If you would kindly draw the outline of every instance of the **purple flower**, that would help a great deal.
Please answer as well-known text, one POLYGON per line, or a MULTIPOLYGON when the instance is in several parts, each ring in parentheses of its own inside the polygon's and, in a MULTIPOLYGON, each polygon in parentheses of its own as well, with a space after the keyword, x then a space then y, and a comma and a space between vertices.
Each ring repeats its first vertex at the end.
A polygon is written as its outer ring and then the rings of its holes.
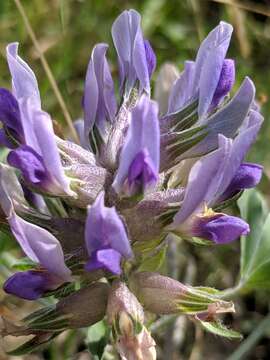
POLYGON ((7 46, 7 59, 12 78, 13 95, 3 90, 0 94, 0 111, 5 115, 3 120, 7 126, 15 131, 15 138, 23 144, 15 150, 11 151, 8 158, 11 165, 21 170, 25 181, 29 186, 36 187, 38 191, 50 193, 54 195, 73 195, 69 185, 69 180, 65 175, 62 166, 56 143, 51 119, 49 115, 41 110, 40 96, 37 81, 33 72, 30 68, 18 55, 18 43, 12 43, 7 46))
MULTIPOLYGON (((45 269, 46 278, 49 280, 44 280, 46 284, 44 291, 46 291, 48 286, 56 287, 67 281, 71 281, 71 272, 65 264, 63 251, 59 242, 55 237, 46 230, 36 225, 26 221, 16 214, 13 202, 11 199, 12 191, 6 183, 8 176, 6 168, 1 167, 0 178, 0 199, 2 208, 5 213, 12 232, 25 254, 34 262, 38 264, 40 268, 45 269)), ((20 287, 12 286, 20 283, 27 287, 29 285, 29 296, 31 296, 31 286, 36 286, 36 281, 33 279, 39 279, 30 272, 23 275, 13 276, 11 280, 6 283, 8 291, 16 295, 20 296, 21 291, 20 287), (24 279, 29 278, 29 284, 27 283, 20 282, 20 279, 24 279)))
POLYGON ((155 102, 149 100, 145 94, 140 100, 136 107, 132 110, 131 115, 130 127, 129 127, 125 142, 120 155, 120 164, 113 183, 114 188, 118 194, 124 194, 128 196, 141 194, 150 187, 153 187, 156 183, 158 179, 159 166, 160 148, 160 135, 157 106, 155 102))
POLYGON ((208 236, 207 240, 213 240, 214 236, 210 234, 215 230, 215 242, 220 243, 232 241, 236 239, 241 234, 246 234, 249 228, 242 223, 236 222, 234 218, 230 217, 220 218, 218 214, 212 211, 211 207, 219 203, 221 198, 228 188, 237 173, 246 154, 254 140, 262 123, 262 119, 259 113, 251 111, 247 125, 239 134, 234 141, 227 139, 220 135, 219 138, 219 148, 195 163, 190 172, 183 202, 180 209, 174 218, 174 222, 171 228, 187 236, 198 236, 199 232, 203 236, 208 236), (226 240, 219 230, 226 225, 226 240), (231 231, 227 230, 231 227, 231 231))
POLYGON ((121 93, 129 94, 131 89, 136 85, 136 81, 139 81, 139 90, 140 94, 143 90, 150 95, 150 76, 155 66, 155 56, 152 49, 147 41, 144 40, 141 28, 141 16, 134 10, 130 10, 128 11, 124 11, 115 21, 112 27, 112 35, 114 43, 118 56, 120 83, 120 89, 121 93))
POLYGON ((230 63, 225 58, 229 45, 233 29, 231 25, 221 21, 218 26, 209 33, 202 43, 198 51, 195 62, 187 62, 184 71, 175 83, 171 93, 169 104, 168 114, 179 110, 190 102, 199 99, 198 110, 199 117, 206 115, 209 111, 211 104, 215 104, 217 100, 220 102, 230 89, 233 83, 234 73, 234 69, 230 63), (225 84, 226 77, 226 86, 225 84))
POLYGON ((191 231, 193 236, 209 240, 217 244, 225 244, 230 242, 238 238, 242 235, 246 235, 250 232, 249 226, 246 222, 237 217, 224 214, 215 213, 209 216, 205 215, 201 216, 197 216, 195 221, 193 223, 191 231))
POLYGON ((97 198, 95 202, 88 210, 88 214, 85 229, 85 237, 86 245, 90 258, 85 267, 87 271, 92 271, 98 269, 104 269, 116 274, 120 274, 121 272, 120 262, 122 257, 128 258, 132 257, 132 251, 130 245, 123 222, 122 221, 114 208, 108 208, 104 206, 104 193, 101 193, 97 198))
POLYGON ((22 122, 25 129, 27 123, 27 131, 25 131, 25 137, 26 145, 22 145, 15 150, 11 151, 8 157, 9 164, 21 170, 23 176, 27 184, 40 191, 50 193, 54 195, 73 195, 72 191, 70 190, 68 178, 65 176, 60 157, 57 147, 51 119, 49 115, 41 110, 37 110, 29 99, 28 101, 22 103, 22 122))
POLYGON ((30 271, 18 272, 7 279, 3 286, 3 288, 6 293, 14 295, 23 299, 30 300, 35 300, 41 297, 47 291, 59 286, 59 279, 50 275, 47 271, 41 270, 28 270, 30 271))
POLYGON ((89 145, 89 135, 95 124, 103 140, 106 140, 108 133, 108 125, 113 121, 116 111, 116 101, 114 91, 114 84, 110 72, 108 63, 106 59, 106 52, 108 48, 108 44, 97 44, 92 51, 91 59, 88 66, 85 83, 85 87, 83 104, 84 110, 84 128, 85 140, 89 145))
POLYGON ((203 140, 189 150, 185 152, 178 157, 178 161, 207 154, 208 152, 212 151, 218 147, 218 135, 221 134, 229 138, 234 138, 237 133, 245 121, 253 105, 255 94, 255 88, 253 82, 247 77, 243 82, 240 88, 230 102, 210 117, 201 121, 201 125, 205 125, 205 131, 207 134, 203 140))

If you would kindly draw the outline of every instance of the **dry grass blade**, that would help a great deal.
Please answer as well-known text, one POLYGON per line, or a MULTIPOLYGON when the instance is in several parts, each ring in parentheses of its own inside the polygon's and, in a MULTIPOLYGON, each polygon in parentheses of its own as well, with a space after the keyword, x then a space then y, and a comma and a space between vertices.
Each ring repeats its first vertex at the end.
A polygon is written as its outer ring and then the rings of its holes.
POLYGON ((24 22, 26 29, 34 45, 39 56, 45 72, 49 80, 53 90, 61 108, 68 127, 69 127, 70 132, 73 139, 76 143, 80 143, 70 115, 66 105, 62 96, 59 89, 52 72, 48 63, 40 46, 36 36, 32 27, 25 12, 24 8, 20 0, 14 0, 18 10, 20 13, 24 22))
POLYGON ((213 2, 229 5, 251 12, 263 15, 270 17, 270 10, 268 7, 250 2, 240 3, 236 1, 228 0, 210 0, 213 2))

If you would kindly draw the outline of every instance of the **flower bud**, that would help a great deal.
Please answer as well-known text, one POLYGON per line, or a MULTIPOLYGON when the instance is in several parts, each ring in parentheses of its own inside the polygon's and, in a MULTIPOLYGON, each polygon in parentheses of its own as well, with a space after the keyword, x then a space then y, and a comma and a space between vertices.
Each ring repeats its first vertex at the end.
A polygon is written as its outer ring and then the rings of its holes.
POLYGON ((48 306, 32 313, 18 322, 14 323, 14 321, 4 316, 2 318, 3 325, 0 333, 3 337, 9 335, 16 336, 39 335, 40 333, 47 334, 56 334, 67 329, 74 328, 72 329, 90 326, 103 319, 105 315, 109 290, 109 286, 105 283, 98 282, 87 287, 81 289, 63 298, 55 305, 48 306))
POLYGON ((68 328, 76 328, 87 327, 103 319, 104 315, 105 315, 109 291, 109 286, 105 283, 101 283, 99 282, 94 284, 87 287, 83 288, 76 292, 64 298, 57 303, 56 308, 56 313, 62 316, 68 315, 68 328))
POLYGON ((115 281, 112 286, 109 296, 107 310, 108 321, 112 326, 114 340, 116 348, 120 355, 122 360, 155 360, 156 356, 155 343, 150 334, 143 324, 144 320, 144 315, 142 307, 134 295, 123 282, 115 281))
POLYGON ((216 296, 217 291, 213 289, 188 286, 168 277, 152 272, 142 272, 133 275, 130 282, 130 285, 133 291, 147 310, 156 314, 164 314, 181 313, 198 316, 198 317, 202 316, 204 319, 209 318, 221 313, 234 312, 234 303, 221 300, 216 296))

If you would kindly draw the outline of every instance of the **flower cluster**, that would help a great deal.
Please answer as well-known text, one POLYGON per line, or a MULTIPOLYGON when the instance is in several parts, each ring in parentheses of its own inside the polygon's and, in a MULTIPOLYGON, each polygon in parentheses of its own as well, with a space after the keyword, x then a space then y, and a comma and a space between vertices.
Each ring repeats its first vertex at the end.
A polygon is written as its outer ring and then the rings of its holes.
POLYGON ((29 300, 35 300, 53 294, 61 300, 47 311, 39 311, 24 319, 25 326, 6 333, 15 335, 36 334, 36 344, 43 342, 42 331, 47 341, 66 328, 75 328, 92 325, 106 316, 112 329, 112 338, 122 359, 156 359, 155 343, 144 323, 144 309, 155 314, 186 313, 200 323, 217 322, 217 314, 234 311, 233 303, 220 299, 218 292, 204 288, 195 288, 152 272, 140 272, 140 266, 145 257, 166 246, 169 233, 195 243, 210 245, 227 244, 248 233, 249 225, 240 218, 221 212, 246 189, 256 186, 260 180, 263 168, 259 165, 245 162, 245 157, 256 137, 263 120, 255 100, 255 88, 250 78, 245 78, 235 96, 229 96, 235 82, 235 62, 226 57, 233 28, 223 21, 210 32, 199 48, 195 61, 187 61, 180 75, 168 65, 161 68, 155 87, 156 101, 151 99, 151 78, 156 66, 156 56, 149 42, 143 35, 140 16, 134 9, 122 13, 112 25, 112 36, 118 59, 119 87, 117 92, 106 56, 108 45, 101 43, 94 47, 87 70, 82 105, 85 119, 75 122, 80 144, 60 138, 54 134, 52 119, 42 108, 36 77, 31 69, 18 54, 18 43, 7 45, 7 59, 12 79, 12 91, 0 88, 0 143, 9 149, 6 162, 0 165, 0 203, 11 231, 24 252, 31 262, 28 270, 16 272, 4 284, 4 292, 29 300))

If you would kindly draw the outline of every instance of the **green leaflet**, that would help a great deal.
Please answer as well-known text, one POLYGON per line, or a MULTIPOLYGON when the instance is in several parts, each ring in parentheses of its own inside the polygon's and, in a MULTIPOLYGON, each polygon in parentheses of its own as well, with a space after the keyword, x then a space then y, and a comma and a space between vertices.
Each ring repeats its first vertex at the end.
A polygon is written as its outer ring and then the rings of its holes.
POLYGON ((110 332, 108 326, 103 320, 89 327, 87 331, 86 342, 88 348, 91 354, 95 360, 97 360, 101 359, 104 352, 104 350, 107 344, 110 332))
POLYGON ((142 272, 143 271, 159 271, 160 269, 163 265, 166 258, 167 246, 162 246, 154 255, 150 256, 147 253, 143 258, 142 262, 138 270, 138 271, 142 272))
POLYGON ((241 268, 240 287, 243 289, 250 290, 254 288, 270 288, 270 214, 268 214, 268 208, 263 198, 259 192, 255 190, 251 190, 246 192, 238 202, 240 209, 242 218, 249 223, 251 231, 248 236, 241 238, 241 268))
POLYGON ((242 335, 236 331, 234 330, 229 329, 223 324, 219 321, 217 320, 212 322, 202 321, 198 319, 197 319, 202 327, 207 331, 208 331, 216 335, 224 337, 230 339, 237 339, 241 340, 242 339, 242 335))

